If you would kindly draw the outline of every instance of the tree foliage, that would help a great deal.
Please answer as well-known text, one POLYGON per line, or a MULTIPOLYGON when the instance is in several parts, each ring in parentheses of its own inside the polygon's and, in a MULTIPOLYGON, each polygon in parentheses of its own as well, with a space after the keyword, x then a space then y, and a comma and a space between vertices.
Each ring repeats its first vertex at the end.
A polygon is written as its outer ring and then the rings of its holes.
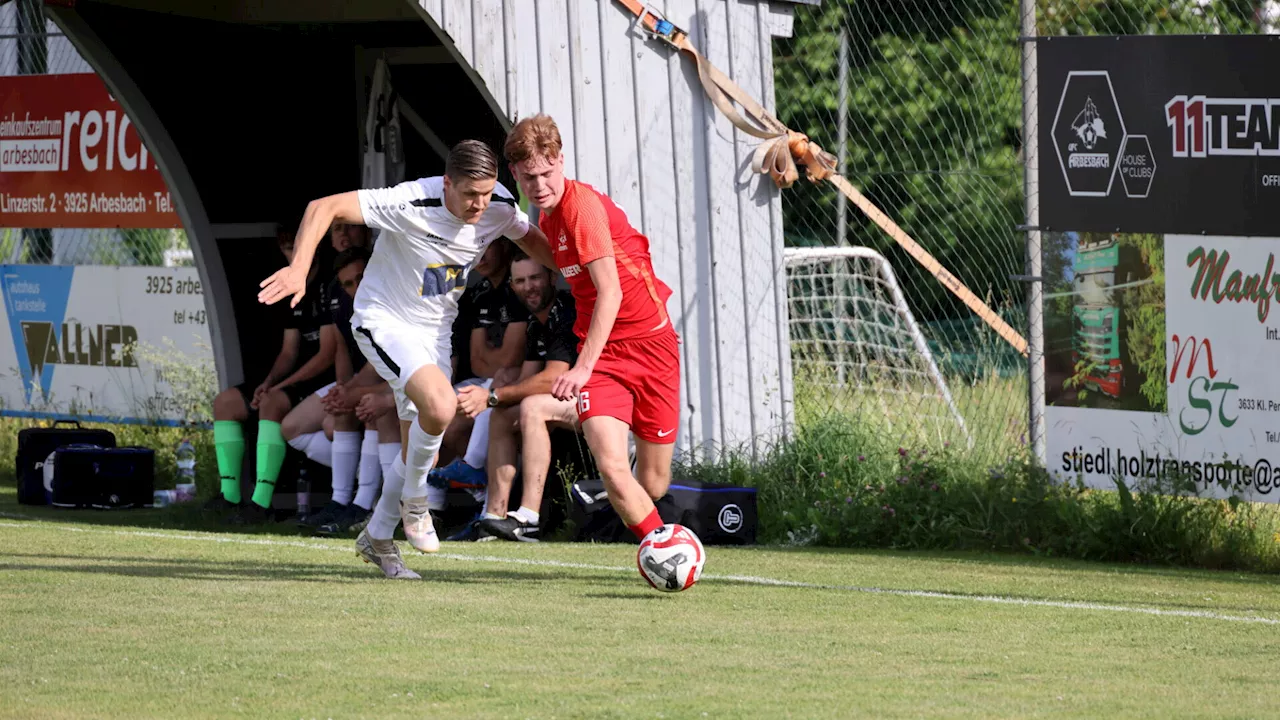
MULTIPOLYGON (((797 6, 793 37, 775 43, 775 83, 779 119, 838 154, 840 37, 848 40, 848 107, 844 175, 979 296, 986 296, 997 308, 1023 304, 1026 287, 1009 277, 1024 271, 1024 235, 1016 227, 1025 221, 1022 155, 1022 101, 1019 2, 1012 0, 827 0, 819 6, 797 6)), ((1037 0, 1037 28, 1040 35, 1230 33, 1259 32, 1261 0, 1037 0)), ((887 256, 901 279, 914 310, 924 319, 968 317, 969 312, 875 225, 849 206, 847 244, 875 248, 887 256)), ((782 194, 788 241, 792 245, 837 245, 837 191, 801 182, 782 194)))
POLYGON ((1135 248, 1140 255, 1141 261, 1150 271, 1151 283, 1127 289, 1119 294, 1127 331, 1127 360, 1136 366, 1143 380, 1138 390, 1154 409, 1164 409, 1167 404, 1166 362, 1165 349, 1166 325, 1164 239, 1160 234, 1125 234, 1116 237, 1121 245, 1135 248))

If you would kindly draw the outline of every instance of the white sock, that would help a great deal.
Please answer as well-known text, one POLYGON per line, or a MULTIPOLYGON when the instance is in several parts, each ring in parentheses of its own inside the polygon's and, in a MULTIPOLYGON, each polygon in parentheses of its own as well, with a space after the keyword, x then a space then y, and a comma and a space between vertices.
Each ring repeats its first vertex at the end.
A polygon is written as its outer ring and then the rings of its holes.
POLYGON ((389 474, 391 465, 401 454, 402 446, 400 442, 394 442, 392 443, 380 443, 378 446, 378 456, 382 472, 384 478, 389 474))
POLYGON ((527 523, 529 524, 536 525, 539 523, 540 513, 523 506, 522 506, 512 514, 517 515, 527 523))
POLYGON ((420 498, 427 495, 430 501, 428 492, 427 475, 433 466, 435 457, 442 443, 443 433, 436 435, 429 435, 416 420, 411 426, 408 438, 409 442, 404 483, 403 498, 420 498))
POLYGON ((482 519, 486 519, 497 520, 502 519, 501 516, 491 513, 486 510, 482 515, 482 519))
POLYGON ((359 507, 371 509, 382 475, 382 467, 380 463, 380 452, 376 430, 366 430, 360 452, 358 483, 354 501, 359 507))
POLYGON ((310 459, 327 467, 332 467, 332 441, 327 438, 322 430, 311 433, 303 434, 287 442, 290 446, 303 453, 310 459))
POLYGON ((335 431, 332 446, 332 478, 333 500, 343 505, 349 504, 352 499, 361 447, 361 436, 359 432, 335 431))
POLYGON ((475 418, 473 427, 463 459, 465 463, 473 468, 484 469, 486 464, 491 412, 491 408, 485 410, 475 418))
MULTIPOLYGON (((383 466, 383 483, 387 482, 387 479, 392 472, 392 462, 396 462, 400 454, 401 448, 401 443, 395 442, 380 442, 378 445, 378 464, 383 466)), ((384 487, 380 484, 374 488, 374 495, 378 495, 378 491, 384 487)))
POLYGON ((442 488, 427 486, 425 490, 426 494, 427 502, 429 509, 436 510, 442 510, 446 507, 447 490, 442 488))
POLYGON ((381 540, 391 539, 400 520, 400 503, 404 481, 404 472, 405 466, 398 454, 384 476, 383 492, 375 508, 373 516, 367 526, 368 532, 371 538, 381 540))

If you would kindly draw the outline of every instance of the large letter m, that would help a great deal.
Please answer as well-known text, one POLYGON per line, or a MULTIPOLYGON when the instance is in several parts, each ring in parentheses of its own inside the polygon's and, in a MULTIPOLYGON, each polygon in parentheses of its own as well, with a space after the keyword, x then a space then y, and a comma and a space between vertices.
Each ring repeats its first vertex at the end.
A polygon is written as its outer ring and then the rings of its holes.
POLYGON ((1201 347, 1205 352, 1208 368, 1208 378, 1213 379, 1217 373, 1214 363, 1211 344, 1208 338, 1199 339, 1199 347, 1197 347, 1197 339, 1193 334, 1180 341, 1179 335, 1173 334, 1171 340, 1175 347, 1173 358, 1170 369, 1169 382, 1174 382, 1185 351, 1190 347, 1190 359, 1185 371, 1187 379, 1191 378, 1197 364, 1201 347))

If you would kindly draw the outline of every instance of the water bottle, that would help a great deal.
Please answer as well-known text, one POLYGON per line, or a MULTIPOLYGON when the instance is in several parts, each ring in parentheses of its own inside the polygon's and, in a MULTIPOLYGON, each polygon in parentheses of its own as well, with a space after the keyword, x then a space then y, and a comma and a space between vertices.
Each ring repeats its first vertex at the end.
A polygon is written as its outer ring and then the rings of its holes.
POLYGON ((297 502, 297 517, 301 519, 310 515, 310 485, 307 476, 306 468, 299 468, 297 483, 297 490, 296 494, 297 502))
POLYGON ((177 465, 177 474, 175 487, 178 501, 182 502, 193 500, 196 496, 196 488, 195 467, 196 461, 195 448, 188 438, 184 438, 177 447, 175 454, 177 465))

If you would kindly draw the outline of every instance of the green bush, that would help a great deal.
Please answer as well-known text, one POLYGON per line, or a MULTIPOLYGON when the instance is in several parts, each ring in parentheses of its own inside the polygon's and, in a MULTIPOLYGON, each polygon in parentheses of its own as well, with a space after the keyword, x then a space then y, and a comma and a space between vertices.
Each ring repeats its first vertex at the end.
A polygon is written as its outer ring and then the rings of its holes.
POLYGON ((894 447, 875 436, 861 433, 856 418, 830 416, 798 429, 795 438, 778 446, 755 467, 736 457, 713 464, 678 468, 677 473, 704 480, 757 486, 762 542, 864 548, 1009 551, 1056 557, 1267 571, 1280 571, 1280 524, 1275 506, 1197 497, 1177 478, 1136 490, 1120 482, 1115 491, 1090 489, 1077 482, 1058 482, 1032 463, 1025 447, 994 466, 985 466, 955 447, 894 447))

